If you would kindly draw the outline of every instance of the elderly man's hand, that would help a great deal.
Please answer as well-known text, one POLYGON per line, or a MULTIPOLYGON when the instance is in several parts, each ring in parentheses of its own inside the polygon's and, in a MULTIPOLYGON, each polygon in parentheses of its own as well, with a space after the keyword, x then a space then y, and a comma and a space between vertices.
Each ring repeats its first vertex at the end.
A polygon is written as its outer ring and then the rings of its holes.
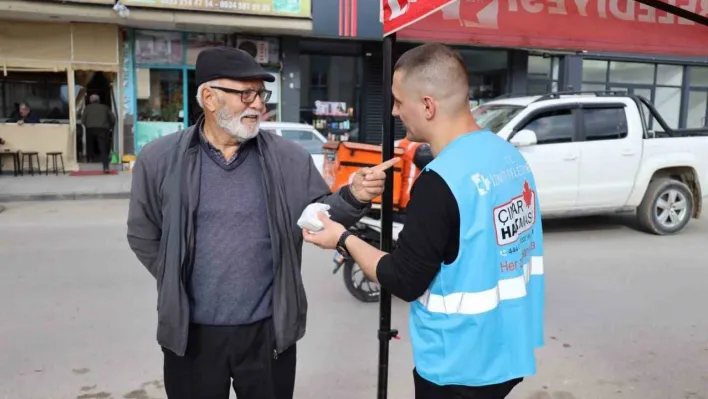
POLYGON ((372 168, 363 168, 356 172, 350 185, 351 192, 357 200, 363 203, 370 202, 375 198, 379 196, 383 193, 386 174, 385 171, 398 163, 401 158, 393 158, 372 168))

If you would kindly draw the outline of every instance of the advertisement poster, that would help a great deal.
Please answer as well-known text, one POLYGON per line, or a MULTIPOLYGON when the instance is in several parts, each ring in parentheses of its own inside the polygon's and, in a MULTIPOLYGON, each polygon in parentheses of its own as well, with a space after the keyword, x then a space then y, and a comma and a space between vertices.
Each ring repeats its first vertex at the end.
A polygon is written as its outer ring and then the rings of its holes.
POLYGON ((135 144, 135 153, 138 154, 144 145, 160 137, 177 132, 184 128, 183 122, 138 122, 136 127, 135 144))
POLYGON ((266 16, 275 16, 309 18, 311 14, 311 0, 122 0, 121 3, 128 7, 149 7, 178 10, 188 10, 212 12, 221 12, 239 14, 252 14, 266 16))

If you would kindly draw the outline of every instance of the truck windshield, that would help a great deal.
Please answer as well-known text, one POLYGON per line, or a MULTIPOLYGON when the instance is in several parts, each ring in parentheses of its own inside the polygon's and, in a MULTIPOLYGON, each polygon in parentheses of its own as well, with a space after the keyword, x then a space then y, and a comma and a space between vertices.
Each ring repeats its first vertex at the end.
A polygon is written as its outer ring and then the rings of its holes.
POLYGON ((498 133, 508 122, 520 112, 525 107, 506 104, 488 104, 479 106, 472 111, 474 117, 478 125, 482 127, 490 130, 494 133, 498 133))

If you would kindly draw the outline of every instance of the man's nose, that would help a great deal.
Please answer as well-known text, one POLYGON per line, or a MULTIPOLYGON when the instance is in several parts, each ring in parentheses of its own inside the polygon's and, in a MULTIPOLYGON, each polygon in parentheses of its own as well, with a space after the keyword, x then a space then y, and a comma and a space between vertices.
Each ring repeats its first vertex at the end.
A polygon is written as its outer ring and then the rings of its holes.
POLYGON ((250 106, 253 108, 258 109, 262 109, 265 107, 265 103, 263 100, 263 99, 260 94, 257 94, 255 97, 254 101, 252 102, 250 106))

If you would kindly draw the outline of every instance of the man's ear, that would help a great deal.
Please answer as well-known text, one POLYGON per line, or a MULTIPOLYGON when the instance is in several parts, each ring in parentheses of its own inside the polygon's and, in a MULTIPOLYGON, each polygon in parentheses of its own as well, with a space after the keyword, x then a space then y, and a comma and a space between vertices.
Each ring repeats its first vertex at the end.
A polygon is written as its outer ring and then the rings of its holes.
POLYGON ((426 96, 424 98, 423 96, 424 112, 425 118, 428 120, 432 119, 435 115, 436 111, 436 103, 435 101, 432 97, 426 96))

